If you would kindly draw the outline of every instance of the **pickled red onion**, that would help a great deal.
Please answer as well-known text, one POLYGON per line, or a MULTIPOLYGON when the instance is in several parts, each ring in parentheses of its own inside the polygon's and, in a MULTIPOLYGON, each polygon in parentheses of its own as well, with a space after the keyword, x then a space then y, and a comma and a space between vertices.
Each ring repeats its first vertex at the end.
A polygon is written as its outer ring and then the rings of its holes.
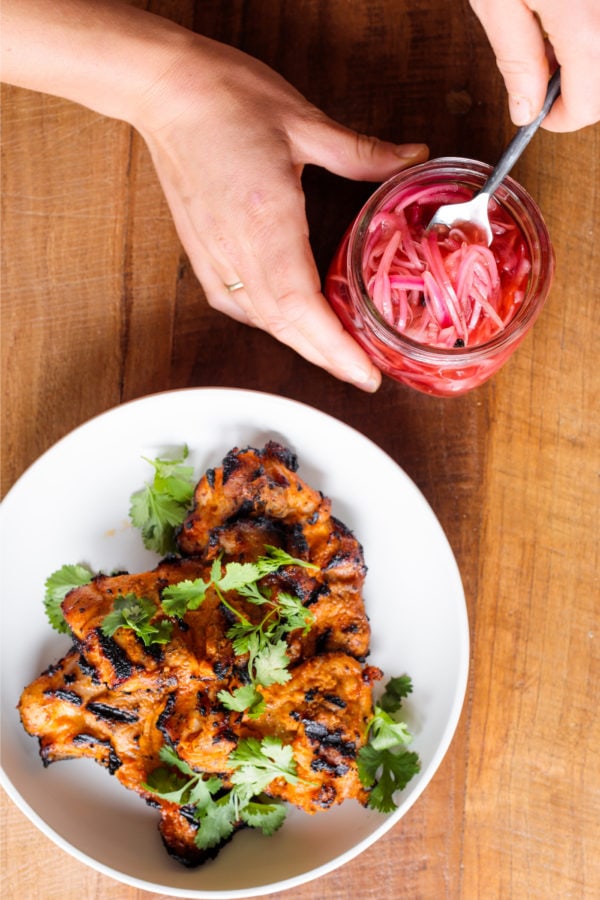
POLYGON ((461 347, 483 343, 505 328, 523 299, 531 265, 525 241, 516 224, 496 201, 490 200, 489 214, 494 237, 490 248, 473 227, 466 223, 450 229, 442 228, 427 232, 427 226, 436 209, 444 203, 464 201, 472 195, 467 188, 457 185, 405 190, 394 198, 389 207, 379 211, 370 222, 363 259, 363 276, 371 298, 382 316, 392 327, 416 341, 439 347, 461 347))

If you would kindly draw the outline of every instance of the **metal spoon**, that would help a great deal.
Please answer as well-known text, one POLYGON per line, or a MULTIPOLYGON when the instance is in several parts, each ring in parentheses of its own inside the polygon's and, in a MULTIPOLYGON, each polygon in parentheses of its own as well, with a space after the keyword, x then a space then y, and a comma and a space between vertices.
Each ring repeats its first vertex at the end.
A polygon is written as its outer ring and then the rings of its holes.
POLYGON ((549 82, 546 96, 541 112, 530 124, 520 127, 503 153, 488 179, 478 193, 468 202, 444 205, 438 209, 428 226, 428 230, 437 225, 450 227, 459 222, 469 222, 476 226, 485 236, 489 247, 493 238, 488 215, 488 204, 490 198, 517 161, 550 110, 560 91, 560 68, 555 71, 549 82))

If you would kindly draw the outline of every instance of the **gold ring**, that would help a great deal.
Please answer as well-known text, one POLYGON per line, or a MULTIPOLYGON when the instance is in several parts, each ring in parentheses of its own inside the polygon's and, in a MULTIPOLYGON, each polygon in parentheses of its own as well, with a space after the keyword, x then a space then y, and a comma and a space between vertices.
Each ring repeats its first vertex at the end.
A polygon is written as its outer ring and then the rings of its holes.
POLYGON ((244 285, 242 281, 237 281, 231 284, 225 284, 226 288, 230 293, 242 289, 244 289, 244 285))

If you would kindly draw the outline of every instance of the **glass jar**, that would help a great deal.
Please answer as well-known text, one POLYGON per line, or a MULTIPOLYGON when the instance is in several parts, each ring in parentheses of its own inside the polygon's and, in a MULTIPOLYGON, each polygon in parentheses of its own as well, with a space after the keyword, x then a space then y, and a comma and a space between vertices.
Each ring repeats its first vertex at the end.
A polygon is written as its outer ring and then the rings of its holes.
MULTIPOLYGON (((326 279, 325 292, 331 305, 345 326, 382 372, 424 393, 445 397, 459 395, 479 386, 496 372, 514 351, 532 326, 544 304, 553 278, 554 256, 547 229, 539 209, 527 192, 513 179, 507 178, 495 193, 492 203, 497 203, 498 214, 508 218, 519 229, 524 255, 530 260, 530 271, 502 329, 478 342, 469 340, 465 347, 459 339, 453 346, 439 346, 409 337, 389 324, 375 304, 366 287, 364 265, 375 216, 394 207, 394 198, 410 190, 420 191, 431 187, 461 191, 458 200, 465 200, 480 189, 493 168, 482 162, 459 158, 439 158, 413 167, 389 179, 374 192, 346 233, 332 262, 326 279)), ((494 251, 496 237, 490 247, 494 251)))

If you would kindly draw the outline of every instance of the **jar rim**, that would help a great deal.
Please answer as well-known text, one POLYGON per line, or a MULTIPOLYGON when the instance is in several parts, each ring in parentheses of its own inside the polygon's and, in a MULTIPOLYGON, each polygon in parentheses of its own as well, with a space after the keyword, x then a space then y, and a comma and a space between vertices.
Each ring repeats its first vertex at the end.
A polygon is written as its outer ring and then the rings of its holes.
POLYGON ((525 188, 510 176, 506 177, 494 193, 494 198, 519 228, 527 244, 532 267, 520 307, 505 328, 484 342, 462 348, 433 346, 408 337, 388 323, 376 307, 365 285, 363 274, 363 251, 369 225, 373 217, 395 192, 410 183, 426 184, 441 180, 458 183, 476 190, 481 187, 493 169, 488 163, 463 157, 438 157, 403 170, 382 183, 369 198, 358 214, 351 229, 347 252, 348 272, 353 287, 362 301, 370 320, 380 339, 392 349, 402 346, 402 352, 418 361, 471 364, 477 356, 501 351, 519 339, 538 314, 546 298, 554 274, 554 254, 548 230, 539 207, 525 188))

